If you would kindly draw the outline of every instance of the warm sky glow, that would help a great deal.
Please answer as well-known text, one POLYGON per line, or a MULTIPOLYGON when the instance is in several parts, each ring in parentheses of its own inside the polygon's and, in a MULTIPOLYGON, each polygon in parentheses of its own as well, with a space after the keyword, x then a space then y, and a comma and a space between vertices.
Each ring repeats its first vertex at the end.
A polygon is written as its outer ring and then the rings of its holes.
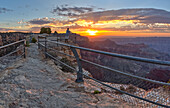
POLYGON ((95 33, 99 32, 95 30, 96 31, 92 30, 88 30, 86 31, 90 34, 89 35, 93 36, 97 34, 95 33))
POLYGON ((0 32, 9 32, 13 31, 20 32, 34 32, 38 33, 41 27, 50 27, 52 30, 52 32, 56 31, 59 33, 65 33, 66 29, 70 28, 71 32, 80 34, 84 36, 127 36, 170 36, 170 6, 169 8, 170 1, 168 0, 159 1, 151 0, 139 0, 134 2, 134 0, 104 0, 106 1, 100 0, 88 0, 84 1, 80 0, 81 1, 67 0, 49 0, 48 3, 44 0, 17 0, 13 1, 9 0, 2 0, 0 6, 0 32))

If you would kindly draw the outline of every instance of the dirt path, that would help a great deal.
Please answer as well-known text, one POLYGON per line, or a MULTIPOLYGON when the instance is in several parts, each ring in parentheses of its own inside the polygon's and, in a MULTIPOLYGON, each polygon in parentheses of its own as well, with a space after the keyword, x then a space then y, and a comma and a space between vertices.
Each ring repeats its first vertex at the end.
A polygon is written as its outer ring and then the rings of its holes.
POLYGON ((78 84, 74 82, 75 80, 75 75, 69 73, 65 73, 61 71, 61 70, 57 68, 52 61, 43 59, 42 54, 39 54, 36 44, 32 44, 27 50, 27 58, 19 61, 7 69, 6 68, 5 73, 2 78, 1 76, 0 85, 0 108, 83 108, 81 107, 90 108, 96 108, 104 107, 108 108, 119 107, 119 101, 117 101, 112 98, 106 97, 102 94, 101 94, 97 96, 96 95, 85 92, 84 89, 83 84, 78 84))

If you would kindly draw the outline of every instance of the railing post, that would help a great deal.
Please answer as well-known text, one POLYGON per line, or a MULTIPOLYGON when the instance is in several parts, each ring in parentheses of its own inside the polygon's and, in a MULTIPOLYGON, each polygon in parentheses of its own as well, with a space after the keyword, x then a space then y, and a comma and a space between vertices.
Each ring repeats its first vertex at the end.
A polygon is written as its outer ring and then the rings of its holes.
POLYGON ((32 43, 32 40, 33 36, 32 35, 28 38, 30 38, 29 41, 29 43, 32 43))
MULTIPOLYGON (((58 42, 58 33, 57 35, 57 42, 58 42)), ((58 43, 57 43, 57 47, 58 47, 58 43)))
POLYGON ((38 38, 38 49, 40 49, 39 40, 39 35, 38 38))
POLYGON ((26 51, 25 51, 26 39, 24 42, 24 46, 23 44, 24 48, 24 58, 26 58, 26 53, 25 55, 26 51))
POLYGON ((77 38, 75 35, 75 45, 77 42, 76 38, 77 38))
POLYGON ((47 51, 47 39, 45 35, 45 58, 47 58, 47 53, 46 55, 47 51))
POLYGON ((71 49, 75 57, 78 64, 78 67, 77 78, 75 82, 80 83, 80 82, 84 82, 83 78, 83 74, 82 67, 79 56, 75 48, 71 47, 71 49))

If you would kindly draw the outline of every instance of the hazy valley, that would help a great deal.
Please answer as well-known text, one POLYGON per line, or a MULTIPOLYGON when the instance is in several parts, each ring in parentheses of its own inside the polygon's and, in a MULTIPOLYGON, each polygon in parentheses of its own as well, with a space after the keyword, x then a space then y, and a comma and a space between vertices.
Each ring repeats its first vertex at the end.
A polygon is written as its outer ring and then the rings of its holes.
MULTIPOLYGON (((157 39, 153 38, 112 38, 108 39, 98 39, 91 41, 87 41, 78 43, 80 46, 109 52, 127 55, 146 58, 162 60, 166 61, 170 61, 170 57, 168 47, 169 49, 168 44, 169 38, 163 38, 157 39), (162 46, 167 46, 165 47, 162 46)), ((148 63, 137 62, 135 61, 122 59, 94 53, 91 52, 81 51, 81 54, 82 58, 105 66, 108 66, 112 68, 120 71, 129 73, 140 76, 145 77, 152 79, 166 82, 170 79, 170 75, 169 73, 170 71, 168 67, 164 66, 157 65, 153 65, 148 63)), ((131 84, 136 85, 141 82, 135 83, 139 80, 133 79, 133 80, 125 76, 116 74, 116 73, 95 67, 91 65, 84 63, 84 67, 96 78, 103 81, 110 82, 118 83, 131 84)), ((139 87, 147 89, 154 87, 158 85, 154 85, 149 87, 145 87, 145 82, 142 82, 143 84, 139 86, 139 87)))

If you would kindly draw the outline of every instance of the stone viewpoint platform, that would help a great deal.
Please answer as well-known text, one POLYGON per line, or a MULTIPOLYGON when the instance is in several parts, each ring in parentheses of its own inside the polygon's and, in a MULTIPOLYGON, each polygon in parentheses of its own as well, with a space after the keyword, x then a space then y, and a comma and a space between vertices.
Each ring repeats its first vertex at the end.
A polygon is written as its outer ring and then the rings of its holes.
POLYGON ((113 108, 122 107, 120 108, 127 107, 135 107, 129 105, 122 101, 110 97, 104 93, 99 94, 95 94, 91 92, 98 88, 94 88, 94 86, 84 86, 88 83, 87 82, 81 83, 75 83, 76 75, 72 73, 66 73, 61 71, 54 63, 54 62, 48 59, 44 59, 43 55, 38 49, 36 44, 31 44, 31 46, 27 48, 27 57, 28 58, 17 61, 12 65, 6 69, 2 72, 1 71, 0 82, 0 108, 83 108, 113 108))

